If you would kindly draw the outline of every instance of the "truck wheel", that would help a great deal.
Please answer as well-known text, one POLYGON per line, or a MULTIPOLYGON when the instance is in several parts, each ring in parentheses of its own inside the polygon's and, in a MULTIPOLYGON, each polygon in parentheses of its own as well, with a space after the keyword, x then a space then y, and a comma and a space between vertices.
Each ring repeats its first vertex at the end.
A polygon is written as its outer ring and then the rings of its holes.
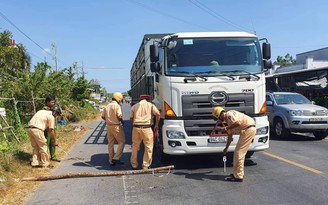
POLYGON ((325 139, 327 135, 327 131, 317 131, 319 132, 314 132, 313 134, 315 137, 315 139, 320 140, 324 139, 324 137, 325 139))
POLYGON ((281 139, 285 139, 289 137, 290 136, 290 132, 289 129, 286 129, 284 124, 281 118, 277 118, 274 122, 273 128, 273 132, 276 137, 281 139))
POLYGON ((160 138, 162 137, 157 137, 156 144, 156 151, 157 157, 160 162, 165 162, 169 161, 169 155, 168 155, 163 152, 164 148, 162 139, 160 138))

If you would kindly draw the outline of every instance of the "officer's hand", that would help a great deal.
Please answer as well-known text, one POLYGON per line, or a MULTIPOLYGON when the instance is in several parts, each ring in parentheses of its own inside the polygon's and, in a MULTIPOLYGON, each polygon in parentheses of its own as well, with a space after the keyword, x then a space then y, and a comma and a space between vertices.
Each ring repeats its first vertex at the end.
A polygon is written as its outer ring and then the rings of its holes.
POLYGON ((59 145, 56 141, 54 144, 56 147, 59 147, 59 145))
POLYGON ((155 139, 158 135, 158 128, 159 127, 155 126, 153 132, 154 137, 155 139))
POLYGON ((226 155, 228 150, 226 147, 223 151, 223 154, 226 155))

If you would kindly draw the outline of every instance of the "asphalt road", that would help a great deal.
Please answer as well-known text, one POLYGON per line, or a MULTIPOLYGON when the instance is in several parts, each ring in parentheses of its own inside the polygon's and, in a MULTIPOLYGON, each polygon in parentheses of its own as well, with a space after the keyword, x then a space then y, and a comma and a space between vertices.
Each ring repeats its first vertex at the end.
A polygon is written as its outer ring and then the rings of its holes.
MULTIPOLYGON (((263 152, 254 153, 252 159, 259 164, 255 166, 245 166, 245 178, 243 183, 226 182, 223 178, 233 170, 229 164, 226 174, 223 170, 222 156, 217 154, 209 155, 176 157, 169 162, 176 167, 170 173, 164 171, 160 173, 104 177, 96 177, 63 179, 41 182, 41 185, 33 195, 27 199, 25 205, 44 204, 42 205, 57 204, 73 205, 80 204, 165 204, 218 204, 235 205, 246 204, 265 205, 269 204, 300 205, 319 205, 328 204, 328 167, 327 163, 328 155, 328 138, 318 142, 310 135, 294 135, 288 140, 271 139, 269 149, 263 152)), ((51 174, 56 175, 71 173, 119 171, 130 170, 129 160, 131 151, 131 131, 132 127, 128 120, 129 116, 129 105, 123 105, 123 111, 125 122, 124 126, 127 142, 121 159, 126 164, 109 167, 107 151, 106 126, 104 121, 100 120, 84 125, 93 128, 81 138, 60 164, 51 174)), ((163 166, 154 156, 153 167, 163 166)), ((139 160, 141 164, 142 153, 139 154, 139 160)))

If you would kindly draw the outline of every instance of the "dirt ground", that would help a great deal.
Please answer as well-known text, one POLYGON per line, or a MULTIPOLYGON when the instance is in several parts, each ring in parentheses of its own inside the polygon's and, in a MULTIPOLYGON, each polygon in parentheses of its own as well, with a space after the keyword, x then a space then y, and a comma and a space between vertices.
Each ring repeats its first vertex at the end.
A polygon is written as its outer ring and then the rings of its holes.
MULTIPOLYGON (((31 177, 46 176, 54 170, 58 166, 60 162, 54 162, 50 163, 55 167, 52 169, 37 169, 31 168, 28 160, 21 161, 13 160, 14 162, 9 165, 16 171, 12 174, 6 177, 6 182, 0 182, 0 189, 2 193, 0 193, 0 204, 13 205, 23 204, 24 200, 32 193, 35 191, 42 182, 30 181, 21 181, 22 178, 27 177, 31 177)), ((59 144, 60 148, 56 150, 56 154, 59 159, 63 159, 73 146, 86 132, 90 128, 82 127, 81 131, 78 132, 74 131, 75 127, 69 125, 62 128, 57 134, 57 140, 59 144)), ((22 149, 25 155, 31 156, 31 146, 28 142, 22 145, 22 149)), ((92 121, 97 119, 100 115, 95 118, 87 121, 92 121)))

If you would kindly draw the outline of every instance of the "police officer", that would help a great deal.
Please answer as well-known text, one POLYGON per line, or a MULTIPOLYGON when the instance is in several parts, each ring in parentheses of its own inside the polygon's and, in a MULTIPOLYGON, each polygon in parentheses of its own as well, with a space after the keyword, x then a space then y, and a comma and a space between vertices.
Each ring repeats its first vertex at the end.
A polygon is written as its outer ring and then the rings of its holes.
POLYGON ((213 107, 212 115, 222 121, 227 122, 228 126, 220 128, 222 132, 226 132, 228 135, 226 146, 223 152, 225 154, 227 154, 229 146, 233 139, 232 136, 234 134, 240 134, 239 139, 235 148, 233 160, 233 172, 234 173, 224 179, 228 181, 238 182, 242 182, 244 177, 244 167, 245 157, 251 143, 254 138, 256 133, 255 122, 252 118, 240 112, 233 110, 226 111, 221 107, 213 107))
MULTIPOLYGON (((49 134, 47 130, 46 129, 44 134, 47 140, 47 143, 50 155, 50 160, 53 161, 59 162, 61 161, 57 159, 56 154, 56 146, 54 145, 54 141, 53 141, 51 136, 49 134)), ((45 110, 50 110, 53 105, 55 105, 55 101, 56 101, 55 97, 46 97, 45 102, 45 106, 42 108, 45 110)))
POLYGON ((138 161, 137 157, 139 149, 142 142, 144 145, 144 151, 142 167, 144 170, 149 169, 152 162, 152 157, 154 138, 153 130, 151 128, 151 122, 152 114, 155 115, 156 119, 154 130, 157 132, 160 118, 160 113, 156 106, 149 102, 151 98, 149 95, 141 95, 139 103, 135 104, 131 109, 130 119, 133 125, 132 136, 132 151, 130 161, 133 170, 138 168, 138 161))
POLYGON ((121 158, 124 149, 125 143, 125 135, 122 127, 123 123, 122 114, 122 110, 120 104, 121 103, 123 99, 123 95, 119 92, 115 92, 112 96, 112 102, 109 103, 104 109, 102 115, 102 119, 106 120, 107 127, 108 149, 109 158, 109 162, 110 166, 113 166, 117 164, 124 164, 124 163, 120 161, 120 156, 121 158), (114 147, 115 140, 117 141, 118 145, 118 147, 115 154, 114 147))
POLYGON ((55 121, 56 116, 61 114, 61 109, 57 105, 53 105, 50 110, 39 110, 31 119, 28 124, 29 127, 28 132, 33 150, 31 166, 34 167, 51 168, 54 166, 49 165, 49 157, 48 150, 47 141, 44 135, 44 131, 47 129, 50 135, 54 142, 54 146, 58 146, 55 135, 54 131, 55 121))

